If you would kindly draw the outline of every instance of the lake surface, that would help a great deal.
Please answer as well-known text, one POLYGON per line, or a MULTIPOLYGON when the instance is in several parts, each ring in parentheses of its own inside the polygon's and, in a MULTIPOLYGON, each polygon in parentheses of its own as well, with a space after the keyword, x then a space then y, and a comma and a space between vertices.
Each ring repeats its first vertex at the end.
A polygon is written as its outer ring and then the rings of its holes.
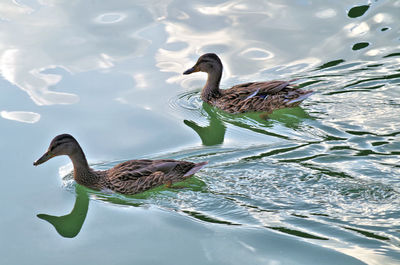
POLYGON ((400 1, 327 1, 323 0, 223 1, 132 1, 0 0, 0 113, 2 178, 0 234, 0 264, 327 264, 400 264, 400 1), (209 161, 207 166, 177 189, 159 188, 133 196, 101 193, 76 185, 71 176, 71 164, 67 157, 58 157, 38 167, 31 163, 41 156, 55 135, 68 132, 76 137, 94 169, 107 169, 119 162, 141 158, 172 158, 198 162, 209 161), (217 52, 224 64, 222 88, 249 81, 298 79, 296 84, 316 92, 298 108, 276 111, 264 120, 256 114, 230 115, 202 103, 199 93, 206 80, 205 74, 182 75, 183 71, 192 66, 200 55, 207 52, 217 52))

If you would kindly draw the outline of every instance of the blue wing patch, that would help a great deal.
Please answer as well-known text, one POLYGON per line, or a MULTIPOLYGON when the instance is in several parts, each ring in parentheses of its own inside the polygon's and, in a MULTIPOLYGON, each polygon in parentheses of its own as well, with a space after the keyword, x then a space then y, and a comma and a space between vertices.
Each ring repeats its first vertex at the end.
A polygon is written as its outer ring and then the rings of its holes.
POLYGON ((258 91, 259 93, 260 88, 258 88, 258 89, 246 98, 245 100, 252 98, 257 95, 258 91))

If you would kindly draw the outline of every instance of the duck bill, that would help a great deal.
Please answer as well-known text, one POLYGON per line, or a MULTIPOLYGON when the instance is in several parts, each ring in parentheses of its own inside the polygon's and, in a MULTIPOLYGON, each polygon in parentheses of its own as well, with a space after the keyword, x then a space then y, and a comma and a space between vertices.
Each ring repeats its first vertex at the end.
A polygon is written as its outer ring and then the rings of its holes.
POLYGON ((48 152, 47 152, 44 154, 37 160, 32 164, 35 166, 37 166, 47 161, 53 157, 55 156, 52 155, 48 152))
POLYGON ((197 70, 196 66, 193 66, 193 67, 185 71, 183 74, 186 75, 196 72, 198 72, 198 68, 197 70))

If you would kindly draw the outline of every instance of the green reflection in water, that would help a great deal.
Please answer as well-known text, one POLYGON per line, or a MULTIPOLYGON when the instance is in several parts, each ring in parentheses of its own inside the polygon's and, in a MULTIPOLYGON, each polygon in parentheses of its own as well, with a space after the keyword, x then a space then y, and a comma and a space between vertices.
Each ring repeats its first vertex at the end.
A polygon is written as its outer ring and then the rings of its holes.
POLYGON ((385 86, 384 84, 380 84, 380 85, 365 87, 353 89, 349 89, 338 91, 336 91, 325 93, 325 95, 332 95, 345 93, 354 92, 360 92, 364 91, 366 92, 371 90, 375 90, 385 86))
POLYGON ((218 117, 217 113, 212 110, 210 105, 206 103, 203 103, 203 108, 208 115, 209 125, 204 127, 199 126, 194 121, 184 120, 185 125, 189 126, 191 128, 198 134, 202 141, 203 145, 208 146, 221 144, 223 143, 226 130, 226 127, 222 121, 218 117))
POLYGON ((203 192, 206 187, 205 183, 195 177, 189 179, 182 182, 174 183, 169 189, 164 186, 160 186, 142 193, 129 196, 120 194, 112 193, 108 194, 100 191, 91 190, 78 184, 74 185, 76 194, 76 198, 74 206, 72 210, 69 214, 61 216, 56 216, 45 214, 38 214, 37 217, 50 223, 62 237, 71 238, 76 237, 80 232, 86 218, 89 206, 90 196, 93 195, 98 199, 114 204, 119 205, 139 207, 143 205, 147 200, 160 195, 165 191, 174 192, 178 192, 182 189, 189 189, 196 192, 203 192))
POLYGON ((381 81, 395 79, 400 78, 400 74, 390 74, 388 75, 383 75, 379 77, 373 78, 364 78, 366 79, 356 81, 349 84, 343 87, 349 87, 364 83, 372 81, 381 81))
POLYGON ((312 144, 319 143, 317 142, 312 142, 310 143, 309 143, 298 145, 293 146, 285 148, 277 148, 267 152, 262 153, 257 155, 251 156, 246 157, 241 160, 245 161, 248 161, 261 160, 262 158, 271 156, 281 154, 287 153, 309 145, 312 144))
POLYGON ((289 139, 286 136, 267 131, 263 128, 272 128, 275 122, 283 123, 286 127, 298 129, 303 119, 313 119, 310 115, 300 107, 288 108, 277 110, 272 113, 259 113, 259 112, 239 114, 230 114, 216 108, 204 102, 202 106, 208 117, 209 125, 204 127, 198 125, 195 121, 189 120, 183 120, 184 124, 193 129, 199 136, 203 145, 208 146, 223 144, 226 131, 225 123, 227 123, 262 134, 283 139, 289 139))
POLYGON ((220 220, 202 213, 194 211, 183 210, 183 212, 197 219, 205 222, 219 224, 234 225, 238 225, 240 226, 242 224, 233 223, 228 221, 220 220))
POLYGON ((359 50, 365 48, 369 46, 369 43, 367 42, 359 42, 361 43, 357 43, 353 45, 352 50, 359 50))
POLYGON ((288 234, 304 238, 322 240, 330 240, 327 238, 316 236, 311 234, 296 230, 290 229, 283 227, 265 227, 267 228, 282 232, 288 234))
POLYGON ((156 187, 152 189, 146 191, 142 193, 131 195, 125 195, 113 193, 108 194, 97 191, 93 191, 92 194, 94 194, 96 198, 110 203, 119 205, 139 207, 145 204, 149 204, 154 199, 160 199, 164 196, 170 197, 171 193, 175 193, 180 192, 184 189, 189 190, 195 192, 204 192, 207 187, 206 183, 194 176, 181 182, 177 182, 172 184, 172 186, 167 188, 165 185, 156 187))
POLYGON ((77 184, 75 189, 76 193, 76 200, 74 206, 72 210, 69 214, 62 216, 56 216, 45 214, 38 214, 37 217, 46 221, 53 225, 57 232, 62 236, 68 238, 72 238, 78 235, 82 227, 87 215, 89 204, 89 197, 86 188, 77 184))
POLYGON ((359 233, 367 237, 380 240, 389 241, 390 239, 390 238, 383 236, 381 236, 371 232, 359 229, 343 226, 343 228, 359 233))
POLYGON ((394 53, 390 54, 382 57, 385 58, 391 57, 400 56, 400 53, 394 53))
POLYGON ((342 59, 338 59, 338 60, 331 61, 324 64, 318 67, 317 66, 317 70, 325 69, 328 68, 336 66, 346 61, 342 59))
POLYGON ((361 16, 365 14, 365 12, 369 9, 370 5, 360 5, 362 6, 357 6, 350 9, 348 13, 348 16, 351 18, 356 18, 361 16))

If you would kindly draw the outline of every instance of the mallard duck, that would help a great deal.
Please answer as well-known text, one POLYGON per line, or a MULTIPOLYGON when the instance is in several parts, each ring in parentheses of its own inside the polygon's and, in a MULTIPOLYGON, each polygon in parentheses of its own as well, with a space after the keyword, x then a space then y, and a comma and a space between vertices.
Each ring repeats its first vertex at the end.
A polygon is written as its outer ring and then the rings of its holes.
POLYGON ((132 160, 121 163, 110 169, 102 171, 97 171, 90 168, 83 151, 75 138, 68 134, 62 134, 57 136, 52 140, 46 153, 32 164, 35 166, 39 165, 56 156, 65 155, 69 156, 73 164, 74 170, 73 174, 75 181, 79 184, 95 190, 111 190, 123 194, 136 194, 163 184, 170 186, 172 183, 182 181, 191 176, 201 169, 208 162, 194 163, 185 161, 171 160, 132 160))
POLYGON ((202 100, 220 109, 232 114, 248 112, 263 112, 270 113, 275 110, 284 108, 297 106, 305 99, 312 94, 313 91, 300 90, 296 85, 290 83, 296 80, 283 81, 252 82, 236 85, 228 89, 221 90, 219 86, 222 74, 223 67, 220 59, 215 53, 208 53, 199 57, 195 65, 183 73, 185 75, 200 71, 208 73, 208 78, 206 83, 202 90, 201 95, 202 100))

